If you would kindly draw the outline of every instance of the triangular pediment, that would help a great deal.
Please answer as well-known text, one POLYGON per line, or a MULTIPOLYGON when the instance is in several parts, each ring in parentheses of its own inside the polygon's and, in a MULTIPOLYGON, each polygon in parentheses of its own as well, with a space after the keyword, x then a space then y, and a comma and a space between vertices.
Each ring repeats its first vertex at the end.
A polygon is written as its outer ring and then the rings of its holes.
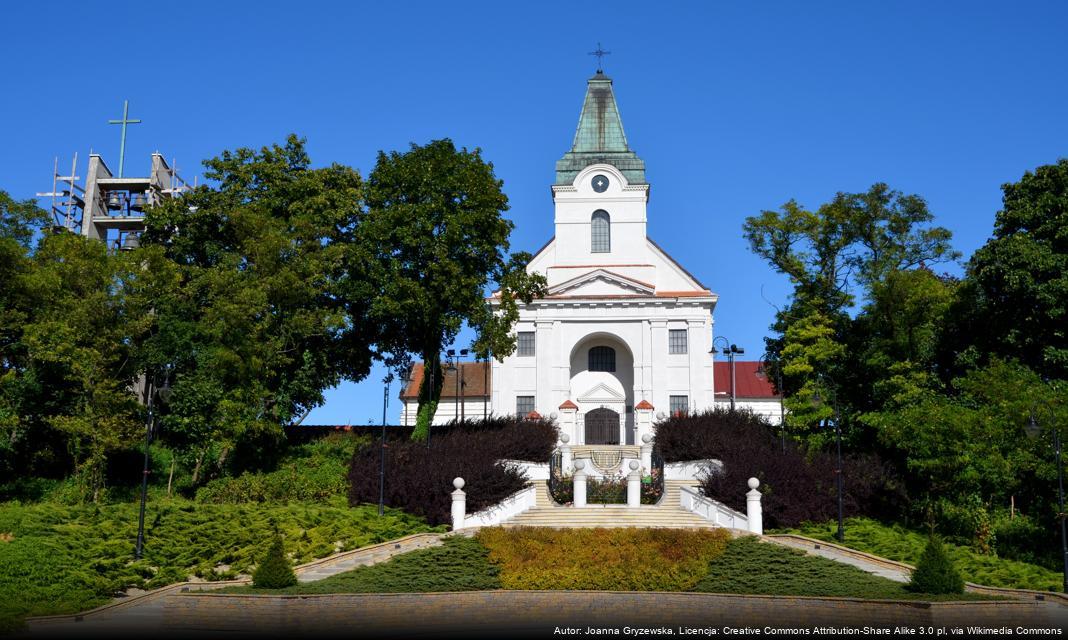
POLYGON ((597 403, 600 402, 625 402, 625 395, 603 383, 600 383, 591 388, 584 393, 578 396, 579 402, 597 403))
POLYGON ((637 280, 603 269, 598 268, 551 287, 548 295, 567 295, 571 296, 594 295, 600 296, 611 295, 655 295, 655 285, 637 280))

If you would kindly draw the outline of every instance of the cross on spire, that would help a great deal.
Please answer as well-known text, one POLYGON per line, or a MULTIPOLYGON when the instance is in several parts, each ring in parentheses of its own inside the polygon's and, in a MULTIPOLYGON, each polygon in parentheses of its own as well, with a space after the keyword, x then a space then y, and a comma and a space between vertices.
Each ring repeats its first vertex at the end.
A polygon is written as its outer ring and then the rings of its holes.
POLYGON ((603 72, 603 56, 608 55, 612 52, 603 50, 599 41, 596 50, 587 54, 589 55, 596 56, 598 60, 598 72, 603 72))
POLYGON ((118 177, 123 177, 124 158, 125 152, 126 133, 127 125, 141 123, 141 119, 128 119, 128 100, 124 100, 124 110, 122 120, 116 120, 112 119, 107 122, 110 124, 120 124, 122 127, 119 162, 118 177))

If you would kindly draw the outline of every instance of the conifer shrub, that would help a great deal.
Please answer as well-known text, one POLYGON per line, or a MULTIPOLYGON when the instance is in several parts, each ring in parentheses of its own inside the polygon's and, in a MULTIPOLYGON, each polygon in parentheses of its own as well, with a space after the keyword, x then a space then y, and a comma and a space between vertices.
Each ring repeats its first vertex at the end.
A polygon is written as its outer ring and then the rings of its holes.
POLYGON ((964 581, 948 555, 942 541, 936 536, 932 534, 929 538, 926 546, 915 569, 912 573, 908 587, 910 591, 927 594, 959 594, 964 592, 964 581))
MULTIPOLYGON (((472 513, 496 504, 510 495, 524 488, 527 480, 520 472, 499 461, 512 460, 548 463, 557 439, 557 429, 550 420, 529 420, 512 417, 492 417, 487 420, 459 422, 433 427, 428 442, 388 441, 385 450, 385 505, 426 518, 433 525, 451 523, 451 495, 454 477, 463 477, 466 483, 467 512, 472 513)), ((349 471, 349 500, 352 505, 364 503, 377 504, 379 497, 379 447, 373 445, 357 450, 353 456, 349 471)))
MULTIPOLYGON (((745 513, 747 482, 750 477, 757 477, 761 483, 763 518, 765 528, 793 527, 807 521, 818 522, 837 517, 836 457, 831 453, 805 450, 797 442, 787 439, 785 452, 777 428, 751 412, 719 408, 702 413, 673 417, 654 425, 655 443, 666 463, 702 459, 718 459, 723 467, 701 480, 703 494, 745 513)), ((903 486, 892 467, 876 455, 843 455, 844 494, 843 503, 845 515, 883 517, 899 513, 905 500, 903 486)))
POLYGON ((258 588, 271 589, 278 589, 293 586, 298 582, 296 576, 285 553, 281 534, 276 531, 272 543, 264 558, 258 565, 253 574, 253 585, 258 588))

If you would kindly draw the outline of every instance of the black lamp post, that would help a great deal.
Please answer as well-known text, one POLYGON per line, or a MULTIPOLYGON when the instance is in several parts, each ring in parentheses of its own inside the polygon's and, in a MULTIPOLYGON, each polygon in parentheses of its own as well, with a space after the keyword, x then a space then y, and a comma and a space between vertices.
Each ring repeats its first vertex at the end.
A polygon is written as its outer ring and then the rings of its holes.
MULTIPOLYGON (((832 390, 832 404, 834 415, 834 421, 836 441, 836 467, 835 471, 837 491, 838 524, 837 525, 836 539, 841 543, 844 539, 843 504, 843 484, 841 442, 840 416, 838 408, 836 396, 832 390)), ((812 399, 814 405, 819 406, 822 402, 818 389, 812 399)), ((827 377, 820 375, 821 382, 825 381, 827 377)))
POLYGON ((1066 529, 1064 503, 1064 491, 1063 472, 1060 437, 1056 422, 1056 417, 1052 406, 1047 403, 1036 403, 1031 409, 1028 423, 1025 429, 1028 436, 1035 438, 1041 434, 1043 427, 1038 421, 1036 414, 1039 407, 1043 407, 1048 415, 1048 423, 1044 426, 1052 431, 1057 464, 1058 480, 1058 518, 1060 522, 1063 566, 1063 574, 1062 591, 1068 594, 1068 533, 1066 529))
POLYGON ((139 513, 138 532, 135 547, 135 559, 141 559, 144 545, 144 525, 147 497, 147 483, 150 472, 149 465, 149 448, 153 433, 155 418, 154 398, 158 393, 161 404, 166 404, 170 395, 169 376, 166 376, 162 387, 157 388, 154 379, 149 380, 146 375, 146 403, 147 411, 144 450, 144 456, 139 513))
MULTIPOLYGON (((777 358, 775 363, 776 385, 776 390, 779 396, 780 412, 780 422, 781 444, 782 452, 786 453, 785 438, 785 421, 784 398, 784 394, 782 386, 781 367, 781 359, 777 358)), ((768 363, 765 355, 765 359, 761 364, 765 376, 768 370, 768 363)))
MULTIPOLYGON (((735 367, 735 355, 744 354, 744 348, 740 348, 735 344, 731 343, 723 336, 719 336, 714 340, 714 344, 722 339, 724 343, 721 353, 727 356, 729 365, 730 377, 730 395, 731 411, 733 412, 736 407, 736 390, 735 367)), ((715 346, 711 351, 715 353, 715 346)))
POLYGON ((460 377, 459 358, 468 356, 469 349, 461 349, 458 355, 455 349, 450 349, 446 352, 450 362, 450 368, 454 373, 455 381, 454 404, 454 420, 458 420, 460 416, 460 388, 461 382, 460 377))

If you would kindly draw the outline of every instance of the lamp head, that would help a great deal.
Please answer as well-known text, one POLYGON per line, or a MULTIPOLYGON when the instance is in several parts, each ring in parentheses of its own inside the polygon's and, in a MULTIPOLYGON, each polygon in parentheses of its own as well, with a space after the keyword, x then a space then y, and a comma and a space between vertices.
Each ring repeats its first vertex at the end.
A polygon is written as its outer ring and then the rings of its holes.
POLYGON ((460 351, 460 355, 462 356, 466 356, 469 354, 469 350, 467 349, 463 349, 460 351))
POLYGON ((447 356, 452 357, 456 355, 455 349, 448 349, 446 352, 447 356))
POLYGON ((1034 410, 1029 413, 1028 423, 1025 426, 1025 432, 1028 437, 1033 438, 1037 438, 1041 433, 1042 429, 1036 418, 1034 410))

